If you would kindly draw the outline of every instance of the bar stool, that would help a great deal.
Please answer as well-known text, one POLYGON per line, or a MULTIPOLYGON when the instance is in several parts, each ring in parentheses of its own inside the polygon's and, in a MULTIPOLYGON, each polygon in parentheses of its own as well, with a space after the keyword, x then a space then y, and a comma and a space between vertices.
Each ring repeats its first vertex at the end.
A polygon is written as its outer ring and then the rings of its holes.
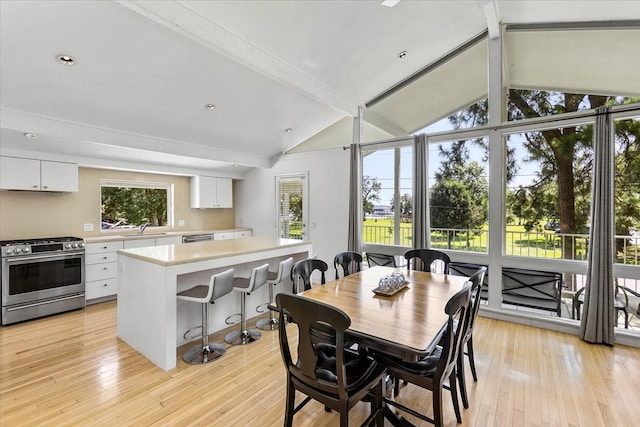
POLYGON ((211 276, 209 286, 199 285, 178 293, 176 298, 181 300, 200 303, 202 306, 202 325, 189 329, 185 334, 185 338, 191 330, 198 328, 202 328, 202 343, 186 351, 183 356, 183 360, 190 364, 204 364, 214 360, 224 355, 226 349, 224 345, 217 343, 208 343, 208 306, 221 297, 231 292, 233 289, 234 269, 229 269, 223 272, 211 276))
MULTIPOLYGON (((274 302, 274 286, 283 282, 287 277, 291 282, 291 271, 293 264, 293 258, 289 257, 279 263, 277 272, 268 272, 268 278, 267 283, 269 286, 269 303, 274 302)), ((270 310, 270 315, 269 319, 261 319, 256 324, 256 328, 267 331, 275 331, 278 327, 278 321, 273 310, 270 310)), ((255 310, 260 313, 265 311, 260 309, 267 304, 261 304, 255 310)))
MULTIPOLYGON (((240 325, 240 330, 234 331, 225 336, 225 342, 234 345, 243 345, 251 343, 257 340, 261 337, 261 333, 256 329, 247 329, 246 320, 246 296, 263 285, 267 282, 268 270, 269 264, 267 263, 253 269, 250 278, 238 277, 234 277, 233 282, 233 290, 240 293, 241 302, 240 325)), ((225 322, 230 323, 229 320, 233 315, 227 318, 225 322)))

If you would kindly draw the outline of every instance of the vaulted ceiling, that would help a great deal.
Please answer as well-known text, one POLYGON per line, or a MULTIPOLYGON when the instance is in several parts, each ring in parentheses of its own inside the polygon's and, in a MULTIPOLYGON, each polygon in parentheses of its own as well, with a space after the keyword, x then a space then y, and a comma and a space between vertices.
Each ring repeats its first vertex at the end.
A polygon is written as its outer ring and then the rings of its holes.
MULTIPOLYGON (((350 142, 353 117, 359 107, 481 34, 497 32, 499 22, 515 24, 605 21, 640 19, 639 1, 539 1, 493 0, 401 1, 389 8, 379 0, 329 1, 29 1, 0 1, 0 154, 15 155, 36 152, 72 157, 87 166, 161 170, 176 173, 223 173, 239 177, 250 168, 269 168, 284 152, 325 147, 327 139, 337 145, 350 142), (76 60, 73 67, 59 63, 58 55, 70 55, 76 60), (28 132, 40 135, 36 140, 23 137, 28 132)), ((431 95, 418 112, 409 101, 416 93, 386 99, 368 109, 371 118, 364 127, 368 141, 411 132, 486 94, 486 38, 480 38, 456 64, 418 83, 431 95), (447 85, 458 88, 457 95, 436 96, 447 85)), ((523 87, 540 83, 525 72, 540 63, 530 50, 531 37, 518 35, 511 40, 517 60, 507 74, 523 87)), ((566 88, 577 80, 570 73, 559 72, 566 88)), ((538 42, 548 52, 554 37, 538 42)), ((640 94, 637 81, 627 84, 640 94)), ((591 54, 579 51, 573 55, 585 57, 591 54)))

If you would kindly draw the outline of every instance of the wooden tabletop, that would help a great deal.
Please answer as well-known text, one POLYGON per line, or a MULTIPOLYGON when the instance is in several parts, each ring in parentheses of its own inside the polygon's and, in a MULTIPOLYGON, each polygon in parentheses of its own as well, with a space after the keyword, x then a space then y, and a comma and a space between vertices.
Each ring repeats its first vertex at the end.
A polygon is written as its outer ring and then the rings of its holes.
POLYGON ((302 293, 303 296, 335 306, 347 313, 351 317, 350 335, 359 342, 371 348, 411 360, 431 352, 437 343, 447 319, 444 308, 449 298, 462 288, 468 278, 462 276, 442 275, 396 268, 376 266, 363 271, 313 288, 302 293), (396 271, 402 271, 409 283, 406 288, 391 296, 376 295, 372 290, 377 287, 381 278, 396 271))

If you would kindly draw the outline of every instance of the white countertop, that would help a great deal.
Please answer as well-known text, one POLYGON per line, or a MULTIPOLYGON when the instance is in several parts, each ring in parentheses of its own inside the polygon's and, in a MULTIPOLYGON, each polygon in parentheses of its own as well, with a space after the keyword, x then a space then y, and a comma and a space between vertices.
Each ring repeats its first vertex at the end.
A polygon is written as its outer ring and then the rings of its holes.
POLYGON ((309 242, 291 239, 284 239, 260 236, 224 240, 196 242, 185 244, 157 246, 119 250, 118 254, 165 266, 170 266, 238 255, 254 253, 281 248, 308 245, 309 242))
POLYGON ((96 243, 113 241, 132 240, 168 237, 185 236, 191 235, 208 234, 243 231, 250 231, 252 228, 232 228, 230 229, 202 230, 178 231, 156 232, 151 231, 141 234, 135 231, 131 231, 130 234, 118 234, 114 230, 113 234, 109 233, 101 236, 89 237, 84 238, 86 243, 96 243))

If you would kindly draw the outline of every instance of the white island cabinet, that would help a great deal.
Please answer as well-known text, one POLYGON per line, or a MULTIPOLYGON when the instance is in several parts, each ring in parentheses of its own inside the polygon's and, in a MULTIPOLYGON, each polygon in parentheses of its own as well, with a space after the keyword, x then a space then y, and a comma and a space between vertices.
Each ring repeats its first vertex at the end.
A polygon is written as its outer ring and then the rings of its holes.
MULTIPOLYGON (((117 325, 118 337, 165 371, 176 367, 178 346, 187 343, 183 336, 188 329, 201 323, 201 307, 197 304, 177 300, 176 294, 197 285, 208 284, 211 275, 233 268, 236 276, 248 277, 252 269, 267 262, 274 272, 279 262, 288 257, 293 257, 295 261, 309 257, 313 251, 311 243, 298 240, 271 238, 255 236, 238 239, 214 240, 184 244, 118 250, 118 284, 117 325)), ((240 299, 237 292, 231 292, 216 302, 215 309, 209 311, 209 330, 212 332, 226 328, 225 318, 240 311, 240 299)), ((255 307, 268 301, 268 287, 264 286, 247 296, 247 313, 256 313, 255 307)), ((285 285, 277 292, 290 290, 285 285)))

